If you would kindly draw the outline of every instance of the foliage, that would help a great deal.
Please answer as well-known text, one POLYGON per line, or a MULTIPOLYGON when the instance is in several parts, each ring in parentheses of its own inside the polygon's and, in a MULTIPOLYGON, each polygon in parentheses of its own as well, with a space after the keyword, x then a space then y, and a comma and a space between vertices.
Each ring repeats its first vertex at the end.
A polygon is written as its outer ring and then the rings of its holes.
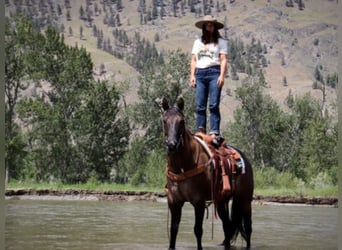
POLYGON ((329 174, 328 174, 326 170, 325 172, 319 172, 316 176, 312 176, 309 183, 310 187, 316 190, 321 189, 323 189, 327 187, 331 187, 334 186, 333 181, 329 174))
POLYGON ((18 20, 13 29, 8 26, 6 45, 8 49, 7 56, 6 86, 8 90, 13 89, 12 81, 16 76, 16 93, 9 91, 8 97, 6 101, 6 110, 14 109, 10 102, 15 97, 17 102, 22 89, 19 84, 27 78, 35 80, 38 93, 21 99, 17 106, 17 111, 22 124, 26 128, 24 136, 19 138, 20 132, 14 132, 13 117, 8 111, 6 117, 6 125, 8 134, 6 142, 8 165, 16 163, 16 157, 22 156, 24 147, 21 138, 25 138, 26 158, 22 158, 21 170, 12 166, 10 173, 15 179, 22 174, 27 174, 26 178, 33 178, 37 181, 45 181, 56 178, 64 183, 86 182, 91 173, 95 173, 99 181, 109 181, 111 169, 124 154, 129 139, 130 131, 129 121, 124 109, 118 107, 123 104, 120 91, 114 86, 110 87, 104 82, 93 82, 92 77, 93 64, 89 54, 84 48, 72 47, 66 45, 63 38, 55 29, 48 27, 44 34, 33 31, 27 21, 18 20), (20 62, 24 66, 21 74, 14 70, 20 62), (17 36, 17 29, 22 28, 30 32, 22 32, 21 36, 17 36), (18 53, 10 49, 22 46, 18 53), (21 52, 23 56, 18 56, 21 52), (44 86, 41 85, 44 80, 44 86))
POLYGON ((249 44, 245 45, 241 40, 235 38, 235 39, 228 39, 229 56, 229 60, 231 67, 231 73, 234 81, 238 79, 237 72, 241 73, 245 73, 251 76, 257 76, 261 79, 264 79, 264 77, 262 69, 268 66, 267 61, 264 54, 266 54, 267 50, 265 46, 266 45, 262 46, 259 39, 257 43, 254 37, 249 44))
MULTIPOLYGON (((138 91, 140 102, 132 107, 130 116, 133 118, 135 128, 142 132, 142 136, 138 136, 133 138, 130 144, 130 148, 119 164, 115 174, 116 176, 115 180, 121 183, 125 183, 129 182, 134 185, 145 183, 149 185, 161 185, 160 182, 164 181, 164 170, 165 154, 162 142, 162 127, 160 119, 161 113, 160 101, 162 97, 168 98, 171 103, 175 103, 178 96, 182 95, 187 103, 185 110, 186 114, 194 113, 194 94, 188 83, 189 71, 189 55, 183 53, 178 50, 170 53, 165 64, 155 65, 153 69, 149 68, 140 80, 140 85, 138 91)), ((187 124, 191 127, 194 122, 194 118, 187 114, 187 124)))
MULTIPOLYGON (((194 91, 188 86, 190 56, 180 51, 171 51, 165 60, 154 46, 136 35, 131 42, 124 33, 117 30, 117 39, 121 39, 121 46, 132 45, 135 57, 125 57, 142 72, 138 91, 139 103, 127 107, 120 88, 121 83, 95 82, 92 78, 93 63, 86 49, 65 45, 63 36, 50 26, 42 32, 37 31, 34 25, 27 20, 18 18, 13 22, 6 21, 5 29, 6 131, 6 167, 11 178, 36 182, 71 183, 85 183, 89 186, 109 182, 162 187, 165 180, 164 168, 165 158, 158 100, 163 97, 168 97, 170 104, 174 103, 180 94, 186 100, 185 111, 186 122, 191 131, 195 126, 195 112, 194 91), (23 98, 22 93, 26 88, 33 86, 37 93, 23 98), (133 129, 137 133, 130 136, 133 129), (17 115, 20 119, 18 124, 17 115)), ((229 130, 223 131, 229 142, 241 149, 250 159, 255 169, 256 187, 296 189, 299 194, 308 188, 315 189, 329 189, 337 184, 337 123, 327 114, 323 114, 321 104, 308 94, 298 98, 289 93, 287 109, 283 109, 269 96, 264 94, 263 89, 267 84, 263 75, 262 67, 266 67, 262 53, 267 53, 259 41, 252 40, 248 46, 237 40, 229 43, 231 64, 234 79, 238 79, 237 72, 246 72, 248 76, 236 91, 236 95, 241 105, 234 113, 235 120, 230 125, 229 130)), ((337 86, 338 78, 335 74, 327 77, 327 85, 332 87, 337 86)), ((315 72, 316 82, 325 81, 318 67, 315 72)))
POLYGON ((132 137, 128 150, 121 160, 118 163, 115 169, 113 176, 113 180, 117 183, 121 183, 136 182, 136 179, 143 174, 142 166, 146 165, 147 158, 147 154, 149 151, 146 144, 144 137, 132 137), (131 180, 134 175, 135 182, 131 180))
POLYGON ((141 78, 138 93, 141 102, 134 106, 133 115, 136 125, 145 130, 144 139, 150 150, 157 148, 161 148, 162 136, 162 128, 160 118, 160 111, 159 100, 163 97, 167 97, 170 103, 175 103, 178 96, 182 95, 187 104, 184 113, 186 113, 187 123, 190 128, 194 126, 194 117, 189 114, 194 114, 194 95, 193 91, 189 85, 189 76, 190 60, 188 55, 178 50, 170 53, 166 62, 158 67, 145 72, 144 76, 141 78))
POLYGON ((237 89, 237 97, 241 104, 241 108, 237 109, 234 114, 235 121, 230 125, 230 129, 227 133, 227 137, 249 156, 254 166, 265 168, 271 168, 283 172, 288 172, 308 183, 311 176, 316 176, 319 172, 326 171, 332 179, 333 184, 337 183, 336 173, 337 165, 337 124, 332 122, 331 118, 327 115, 323 116, 318 101, 308 94, 296 98, 291 95, 290 112, 282 111, 277 103, 262 92, 263 85, 262 83, 250 81, 245 83, 243 86, 237 89))
POLYGON ((273 188, 276 189, 284 188, 289 189, 296 189, 297 187, 301 182, 301 180, 296 177, 292 174, 288 172, 280 172, 274 168, 255 168, 253 174, 254 172, 254 180, 255 186, 261 189, 273 188))
MULTIPOLYGON (((5 28, 5 101, 5 115, 6 119, 5 128, 6 151, 5 155, 6 177, 8 178, 12 177, 17 178, 19 175, 18 171, 21 164, 24 148, 19 128, 14 121, 16 117, 15 109, 21 96, 21 92, 27 89, 28 85, 27 79, 31 76, 34 77, 33 67, 32 63, 36 61, 41 43, 40 34, 33 33, 33 29, 32 25, 27 18, 19 16, 11 20, 6 17, 5 28)), ((38 62, 36 65, 39 66, 38 62)))
POLYGON ((165 151, 160 150, 156 150, 150 153, 146 163, 146 171, 145 169, 146 177, 146 183, 150 186, 162 186, 161 184, 165 183, 166 181, 165 171, 166 161, 165 151))
POLYGON ((254 165, 272 167, 282 170, 286 169, 287 165, 286 159, 282 158, 291 153, 290 150, 292 142, 289 138, 290 131, 286 130, 291 124, 291 120, 288 115, 284 113, 271 97, 263 94, 262 89, 263 85, 259 83, 250 83, 246 82, 242 87, 237 89, 237 97, 241 104, 241 108, 236 110, 234 116, 236 121, 230 125, 230 131, 228 131, 228 138, 250 156, 254 165))
POLYGON ((245 152, 250 158, 254 166, 262 168, 269 168, 282 173, 287 172, 304 181, 309 183, 311 177, 317 175, 322 171, 327 173, 332 179, 333 186, 337 183, 336 171, 337 169, 337 124, 327 115, 323 116, 318 101, 309 94, 300 97, 296 97, 291 96, 290 108, 290 112, 282 111, 276 102, 262 92, 263 85, 259 83, 248 83, 237 89, 237 97, 241 103, 241 107, 234 112, 235 121, 230 125, 230 129, 227 134, 230 141, 245 152))
POLYGON ((93 86, 85 105, 80 108, 76 115, 72 125, 75 132, 75 141, 78 146, 82 156, 83 160, 88 168, 84 168, 96 173, 99 181, 108 181, 110 178, 110 173, 113 167, 123 156, 126 150, 129 140, 130 132, 129 119, 125 113, 125 110, 120 107, 121 95, 120 91, 113 84, 110 88, 106 82, 96 82, 93 86))

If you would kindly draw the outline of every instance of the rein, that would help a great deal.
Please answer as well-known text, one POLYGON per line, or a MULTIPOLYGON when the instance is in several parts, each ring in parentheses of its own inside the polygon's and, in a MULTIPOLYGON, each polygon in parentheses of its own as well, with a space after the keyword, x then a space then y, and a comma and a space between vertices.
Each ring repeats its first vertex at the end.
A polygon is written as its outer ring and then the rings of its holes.
POLYGON ((170 170, 169 166, 166 166, 166 176, 172 181, 180 182, 192 177, 200 174, 206 171, 208 166, 213 163, 213 159, 212 155, 210 151, 202 140, 195 136, 194 137, 199 144, 204 148, 206 152, 209 156, 209 160, 206 163, 198 164, 199 152, 201 150, 197 150, 196 163, 195 165, 198 167, 185 171, 183 171, 183 168, 179 168, 182 172, 178 174, 175 173, 170 170))
POLYGON ((211 164, 212 160, 212 158, 210 158, 209 161, 203 164, 202 164, 195 168, 178 174, 176 174, 171 171, 170 170, 168 166, 166 168, 166 174, 168 178, 172 181, 180 182, 192 177, 200 174, 207 170, 207 167, 211 164))
MULTIPOLYGON (((169 180, 177 182, 180 182, 200 174, 204 172, 208 169, 209 166, 211 166, 211 176, 212 174, 211 183, 211 200, 207 205, 206 203, 207 215, 207 220, 208 218, 208 208, 214 201, 214 176, 215 162, 213 161, 213 157, 211 152, 208 147, 204 142, 204 141, 196 136, 194 136, 194 137, 199 144, 204 148, 206 152, 209 156, 209 160, 205 163, 199 165, 197 164, 196 163, 197 167, 178 174, 174 173, 170 171, 169 166, 166 166, 166 175, 169 180)), ((212 225, 211 236, 212 241, 214 237, 214 209, 212 209, 212 219, 211 223, 212 225)), ((167 227, 168 229, 169 215, 169 211, 168 209, 167 220, 167 227)), ((199 150, 198 150, 196 158, 198 162, 199 154, 199 150)), ((168 234, 168 238, 170 238, 169 232, 167 230, 168 234)), ((183 170, 183 167, 179 169, 183 170)))

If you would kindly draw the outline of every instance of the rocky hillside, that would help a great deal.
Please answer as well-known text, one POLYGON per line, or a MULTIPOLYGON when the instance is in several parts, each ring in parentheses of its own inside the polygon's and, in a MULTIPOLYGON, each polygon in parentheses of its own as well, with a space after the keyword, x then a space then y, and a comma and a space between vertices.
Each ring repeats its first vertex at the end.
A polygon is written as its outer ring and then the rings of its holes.
MULTIPOLYGON (((165 53, 170 50, 179 49, 190 53, 193 41, 200 34, 200 30, 194 27, 194 23, 203 16, 202 9, 209 7, 213 15, 226 24, 225 34, 230 39, 241 39, 247 46, 254 38, 267 48, 266 57, 269 63, 265 70, 265 75, 268 85, 267 92, 282 105, 290 90, 293 95, 300 95, 309 92, 321 100, 323 93, 319 90, 313 90, 312 86, 314 79, 315 67, 320 66, 324 77, 337 71, 338 50, 337 45, 338 6, 337 0, 306 0, 302 1, 270 0, 224 0, 204 1, 139 0, 119 1, 93 0, 71 1, 67 0, 45 1, 21 1, 7 0, 5 10, 7 16, 18 10, 18 5, 23 9, 30 9, 33 5, 37 15, 59 27, 65 35, 66 42, 71 45, 84 46, 91 54, 97 70, 102 63, 107 71, 101 77, 117 81, 126 80, 130 83, 130 88, 127 92, 126 98, 128 102, 135 102, 137 98, 136 92, 138 72, 124 60, 110 54, 98 48, 97 39, 93 34, 94 25, 103 32, 103 39, 115 43, 112 32, 116 29, 125 31, 130 40, 137 31, 144 38, 155 44, 158 51, 165 53), (88 14, 81 18, 81 8, 88 14), (287 81, 287 86, 283 85, 284 76, 287 81), (299 7, 299 2, 303 2, 304 6, 299 7), (293 2, 293 7, 289 7, 289 2, 293 2), (153 13, 157 13, 155 17, 150 18, 153 13)), ((228 120, 232 118, 233 111, 237 105, 233 91, 231 95, 223 94, 223 103, 222 107, 224 116, 228 120)), ((239 81, 233 81, 229 76, 223 88, 232 90, 241 84, 242 75, 239 81)), ((327 92, 327 100, 331 103, 336 102, 337 90, 329 88, 327 92)))

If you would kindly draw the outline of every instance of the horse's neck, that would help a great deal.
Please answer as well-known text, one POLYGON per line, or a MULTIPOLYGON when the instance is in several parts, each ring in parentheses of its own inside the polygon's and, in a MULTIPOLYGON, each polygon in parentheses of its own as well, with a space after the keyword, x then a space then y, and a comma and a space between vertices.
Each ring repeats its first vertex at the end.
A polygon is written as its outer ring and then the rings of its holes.
POLYGON ((183 144, 181 149, 177 153, 171 154, 168 155, 168 167, 172 169, 175 172, 182 172, 196 167, 199 152, 197 151, 199 150, 197 141, 194 139, 191 133, 188 129, 185 129, 185 131, 183 134, 183 144))

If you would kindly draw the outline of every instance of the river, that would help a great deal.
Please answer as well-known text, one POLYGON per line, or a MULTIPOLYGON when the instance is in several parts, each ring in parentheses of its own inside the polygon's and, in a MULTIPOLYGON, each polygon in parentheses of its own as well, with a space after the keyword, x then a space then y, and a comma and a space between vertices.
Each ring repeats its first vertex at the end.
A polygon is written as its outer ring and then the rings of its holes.
MULTIPOLYGON (((62 200, 58 201, 26 200, 6 200, 5 244, 7 250, 47 250, 51 249, 92 250, 113 249, 124 250, 167 249, 168 245, 167 222, 167 206, 166 202, 122 201, 70 201, 62 200)), ((253 220, 252 249, 304 249, 319 250, 337 249, 337 208, 310 206, 266 205, 253 205, 253 220)), ((191 204, 185 204, 177 241, 177 250, 196 250, 196 242, 193 232, 194 213, 191 204)), ((209 212, 209 218, 204 220, 203 248, 211 250, 224 248, 216 245, 224 239, 220 221, 214 218, 214 237, 212 241, 212 215, 210 207, 209 212)), ((244 243, 239 236, 232 249, 243 249, 244 243)))

